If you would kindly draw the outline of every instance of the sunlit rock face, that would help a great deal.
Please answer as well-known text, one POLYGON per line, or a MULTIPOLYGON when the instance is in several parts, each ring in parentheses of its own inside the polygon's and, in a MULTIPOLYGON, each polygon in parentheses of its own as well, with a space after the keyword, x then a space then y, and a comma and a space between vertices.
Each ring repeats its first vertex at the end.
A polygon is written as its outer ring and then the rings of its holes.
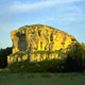
MULTIPOLYGON (((26 26, 22 27, 17 30, 11 32, 11 36, 13 43, 13 54, 20 51, 28 52, 28 56, 29 58, 29 53, 32 52, 42 51, 47 52, 55 52, 55 51, 63 49, 63 50, 67 48, 73 44, 77 43, 76 42, 76 40, 73 36, 69 35, 66 33, 62 31, 60 31, 60 30, 49 26, 43 25, 29 25, 31 26, 26 26)), ((38 57, 37 56, 36 61, 43 60, 46 58, 47 60, 47 57, 43 58, 45 57, 43 56, 46 56, 46 54, 44 55, 42 56, 42 55, 38 54, 38 57), (41 59, 38 59, 39 56, 41 58, 41 56, 44 57, 41 59)), ((33 61, 35 57, 33 58, 34 55, 32 55, 34 54, 30 55, 30 61, 33 61)), ((54 56, 50 56, 49 59, 52 59, 53 57, 54 56)), ((58 57, 56 53, 56 55, 54 54, 52 55, 56 56, 56 58, 58 57)))
POLYGON ((74 38, 66 33, 57 29, 52 28, 52 27, 41 25, 34 25, 30 26, 25 26, 23 27, 18 30, 11 32, 11 34, 14 48, 13 46, 13 53, 15 53, 19 51, 24 51, 28 50, 33 51, 53 51, 58 50, 62 48, 62 49, 66 48, 73 43, 74 38))

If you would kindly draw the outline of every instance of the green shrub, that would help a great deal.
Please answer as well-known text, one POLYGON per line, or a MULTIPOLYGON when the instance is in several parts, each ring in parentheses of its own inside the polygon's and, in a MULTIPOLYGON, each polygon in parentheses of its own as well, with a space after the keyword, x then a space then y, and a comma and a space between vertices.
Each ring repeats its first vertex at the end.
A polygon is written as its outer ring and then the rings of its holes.
POLYGON ((83 56, 84 52, 84 51, 81 46, 80 44, 77 44, 75 45, 71 47, 70 46, 70 51, 67 52, 67 56, 65 60, 65 71, 70 72, 74 72, 72 71, 79 72, 84 71, 84 67, 85 63, 84 64, 85 58, 85 56, 83 56))
POLYGON ((64 70, 64 66, 63 62, 64 64, 63 60, 61 60, 57 59, 59 60, 47 60, 40 62, 35 63, 33 62, 23 61, 25 62, 14 63, 8 66, 8 68, 9 68, 11 72, 31 72, 29 73, 34 72, 62 72, 64 70))
POLYGON ((0 49, 0 68, 5 68, 7 65, 7 56, 12 53, 12 47, 9 47, 5 49, 0 49))

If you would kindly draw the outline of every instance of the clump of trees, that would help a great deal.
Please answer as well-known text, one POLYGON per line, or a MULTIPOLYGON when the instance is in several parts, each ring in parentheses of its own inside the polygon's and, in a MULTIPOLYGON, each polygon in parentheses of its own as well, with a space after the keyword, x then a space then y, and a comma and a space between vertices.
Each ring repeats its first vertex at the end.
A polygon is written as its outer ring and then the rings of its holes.
POLYGON ((7 56, 12 53, 12 47, 8 47, 5 49, 0 49, 0 68, 5 68, 7 65, 7 56))
POLYGON ((68 48, 71 49, 67 52, 67 56, 65 60, 65 65, 64 68, 65 66, 64 70, 68 72, 80 72, 84 71, 85 67, 85 51, 81 45, 80 44, 76 44, 71 47, 68 48))

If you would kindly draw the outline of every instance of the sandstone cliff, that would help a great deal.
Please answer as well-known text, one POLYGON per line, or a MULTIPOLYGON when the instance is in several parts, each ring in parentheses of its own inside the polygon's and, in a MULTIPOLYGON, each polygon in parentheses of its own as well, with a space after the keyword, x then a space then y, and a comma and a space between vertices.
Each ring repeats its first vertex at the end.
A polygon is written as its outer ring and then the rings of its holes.
POLYGON ((60 30, 49 26, 43 25, 29 25, 31 26, 26 26, 22 27, 17 30, 11 32, 11 36, 13 43, 13 53, 12 55, 8 57, 8 62, 13 62, 30 59, 30 61, 39 61, 47 59, 47 58, 50 59, 58 58, 58 53, 55 53, 60 50, 64 50, 68 48, 68 47, 73 45, 77 43, 76 39, 73 36, 69 35, 66 33, 60 30), (19 56, 22 55, 25 56, 21 59, 20 60, 21 56, 19 56), (45 54, 49 52, 50 53, 49 55, 45 54), (17 54, 21 54, 19 55, 17 54), (47 57, 48 56, 50 57, 47 57))

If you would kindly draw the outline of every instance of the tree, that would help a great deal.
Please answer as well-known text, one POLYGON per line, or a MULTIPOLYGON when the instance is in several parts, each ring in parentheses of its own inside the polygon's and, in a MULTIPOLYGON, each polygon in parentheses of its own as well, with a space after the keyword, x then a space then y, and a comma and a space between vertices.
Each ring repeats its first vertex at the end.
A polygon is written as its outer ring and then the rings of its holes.
POLYGON ((8 47, 5 49, 0 49, 0 68, 5 68, 7 65, 7 56, 12 53, 12 47, 8 47))
POLYGON ((75 71, 76 72, 80 72, 84 70, 84 62, 83 49, 80 44, 77 44, 73 45, 73 46, 68 49, 70 49, 67 53, 67 57, 65 63, 65 71, 70 71, 71 72, 75 71))

